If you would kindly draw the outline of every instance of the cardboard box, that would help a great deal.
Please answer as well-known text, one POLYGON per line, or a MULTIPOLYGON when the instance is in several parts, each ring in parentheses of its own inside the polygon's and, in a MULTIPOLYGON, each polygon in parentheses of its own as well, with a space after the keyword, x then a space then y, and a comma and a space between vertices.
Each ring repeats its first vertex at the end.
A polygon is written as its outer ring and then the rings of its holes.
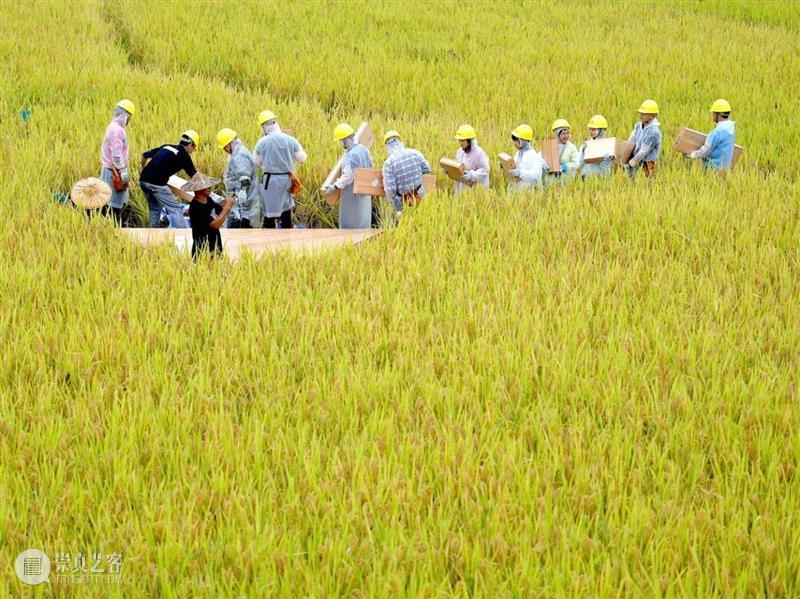
POLYGON ((602 162, 604 155, 616 156, 617 141, 615 137, 610 138, 590 139, 586 141, 586 147, 584 153, 584 162, 589 163, 597 163, 602 162))
MULTIPOLYGON (((702 147, 706 140, 707 135, 701 132, 684 127, 679 132, 674 144, 674 149, 683 154, 688 154, 702 147)), ((744 148, 738 144, 734 146, 734 150, 732 158, 731 169, 734 168, 743 152, 744 148)))
MULTIPOLYGON (((361 195, 370 195, 376 197, 381 197, 385 195, 383 186, 382 171, 375 169, 360 168, 355 170, 354 193, 361 195)), ((422 176, 422 184, 425 191, 430 193, 436 190, 436 177, 432 174, 428 174, 422 176)))
POLYGON ((558 140, 554 139, 550 139, 542 142, 541 145, 541 155, 548 167, 550 173, 561 173, 560 162, 560 156, 558 140))
POLYGON ((168 180, 167 185, 176 197, 182 201, 188 203, 192 201, 194 197, 194 193, 181 190, 182 186, 188 181, 176 175, 172 175, 168 180))
POLYGON ((616 156, 615 163, 621 166, 626 164, 630 161, 634 154, 635 144, 626 140, 618 140, 615 156, 616 156))
POLYGON ((509 155, 505 153, 498 153, 497 156, 501 162, 502 168, 505 174, 510 177, 512 176, 508 172, 517 167, 516 166, 514 159, 509 155))
POLYGON ((444 168, 449 178, 455 181, 459 181, 462 177, 465 171, 464 165, 457 161, 444 157, 439 160, 439 164, 444 168))
MULTIPOLYGON (((355 135, 355 140, 369 149, 374 145, 376 138, 369 125, 368 122, 362 122, 356 130, 355 135)), ((331 170, 323 183, 322 188, 328 185, 332 185, 340 175, 344 157, 343 155, 331 170)), ((330 196, 325 197, 326 204, 332 206, 339 200, 340 190, 336 189, 330 196)))

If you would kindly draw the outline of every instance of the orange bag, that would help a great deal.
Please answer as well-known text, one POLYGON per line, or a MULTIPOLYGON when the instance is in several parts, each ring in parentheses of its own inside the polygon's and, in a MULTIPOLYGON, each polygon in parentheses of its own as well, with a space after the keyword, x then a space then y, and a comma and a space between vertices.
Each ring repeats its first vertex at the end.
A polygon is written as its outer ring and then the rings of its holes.
POLYGON ((117 169, 112 166, 112 186, 115 191, 123 191, 128 189, 128 183, 122 181, 121 172, 117 169))
POLYGON ((291 183, 288 192, 291 196, 296 197, 300 193, 302 189, 302 185, 299 179, 292 173, 290 173, 290 179, 291 183))

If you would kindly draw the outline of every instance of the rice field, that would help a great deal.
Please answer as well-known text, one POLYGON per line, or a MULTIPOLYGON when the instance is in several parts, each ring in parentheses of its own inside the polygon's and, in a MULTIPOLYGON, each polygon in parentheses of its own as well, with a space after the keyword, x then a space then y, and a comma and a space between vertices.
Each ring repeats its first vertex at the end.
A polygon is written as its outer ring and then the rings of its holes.
MULTIPOLYGON (((474 2, 78 2, 0 3, 0 190, 4 219, 0 232, 0 549, 0 597, 797 597, 800 593, 800 408, 800 200, 795 153, 800 132, 800 21, 795 4, 771 2, 474 2), (336 226, 336 217, 316 191, 341 152, 331 135, 336 123, 368 120, 377 134, 395 128, 433 163, 456 152, 455 129, 469 121, 489 155, 511 151, 509 131, 522 121, 532 124, 537 146, 558 116, 570 120, 579 146, 590 116, 600 112, 611 122, 609 134, 627 137, 645 97, 660 102, 664 147, 656 180, 630 182, 623 174, 528 195, 510 195, 494 158, 490 189, 455 197, 441 170, 438 190, 393 228, 360 246, 314 255, 196 263, 168 247, 143 249, 116 235, 110 221, 92 218, 58 201, 78 178, 98 174, 101 137, 116 102, 126 96, 138 105, 128 130, 135 182, 140 153, 194 128, 204 139, 193 157, 200 170, 219 177, 226 157, 212 141, 219 127, 233 127, 250 148, 258 140, 257 112, 272 109, 309 152, 296 216, 316 226, 336 226), (708 105, 719 96, 731 101, 744 158, 725 180, 707 173, 670 148, 680 127, 711 130, 708 105), (16 556, 28 548, 42 549, 51 561, 50 583, 28 586, 15 573, 16 556)), ((148 206, 134 185, 133 210, 143 216, 148 206)), ((386 151, 377 143, 372 156, 381 165, 386 151)))

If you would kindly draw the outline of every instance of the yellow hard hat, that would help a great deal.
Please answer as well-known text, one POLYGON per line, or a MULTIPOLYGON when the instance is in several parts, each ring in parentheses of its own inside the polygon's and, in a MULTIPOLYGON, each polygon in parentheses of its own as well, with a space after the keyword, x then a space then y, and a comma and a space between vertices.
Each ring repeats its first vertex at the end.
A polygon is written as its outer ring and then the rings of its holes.
POLYGON ((355 130, 347 123, 341 123, 335 127, 334 132, 334 140, 339 141, 343 140, 355 133, 355 130))
POLYGON ((511 132, 512 136, 531 142, 533 138, 533 131, 530 125, 524 124, 520 124, 511 132))
POLYGON ((200 137, 198 133, 194 130, 186 130, 181 136, 191 139, 195 146, 198 146, 200 141, 200 137))
POLYGON ((277 120, 276 116, 273 112, 268 110, 263 110, 258 116, 258 124, 263 125, 267 122, 273 120, 277 120))
POLYGON ((608 122, 604 116, 598 114, 593 116, 590 120, 588 124, 588 128, 599 129, 608 129, 608 122))
POLYGON ((468 140, 477 138, 476 133, 473 127, 467 124, 464 124, 458 128, 457 133, 456 131, 455 139, 460 140, 468 140))
POLYGON ((116 105, 116 106, 125 110, 132 116, 135 114, 136 110, 135 106, 133 102, 127 99, 121 99, 116 105))
POLYGON ((553 122, 551 127, 551 131, 555 131, 558 129, 572 129, 569 123, 566 119, 560 118, 553 122))
POLYGON ((220 149, 223 149, 237 137, 237 134, 235 130, 228 128, 223 128, 217 133, 216 140, 217 144, 220 149))
POLYGON ((731 112, 731 107, 728 101, 724 99, 720 98, 715 101, 712 105, 710 110, 711 112, 724 113, 731 112))
POLYGON ((649 99, 644 101, 641 105, 638 110, 639 113, 650 114, 658 114, 659 112, 658 104, 653 100, 649 99))
POLYGON ((391 139, 395 138, 399 139, 400 137, 400 133, 395 130, 391 130, 387 132, 386 132, 384 136, 384 144, 385 144, 391 139))

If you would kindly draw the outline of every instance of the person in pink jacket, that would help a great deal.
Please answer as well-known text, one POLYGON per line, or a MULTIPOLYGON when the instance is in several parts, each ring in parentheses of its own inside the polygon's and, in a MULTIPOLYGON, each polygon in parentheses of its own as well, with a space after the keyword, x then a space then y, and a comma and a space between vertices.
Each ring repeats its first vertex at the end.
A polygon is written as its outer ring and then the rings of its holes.
POLYGON ((490 167, 487 153, 477 144, 476 133, 471 125, 462 125, 458 130, 455 137, 461 145, 456 155, 456 160, 462 163, 465 167, 465 171, 461 181, 455 183, 455 194, 460 194, 465 187, 469 188, 478 185, 488 188, 490 167))
POLYGON ((135 112, 135 105, 129 100, 124 99, 117 103, 112 119, 107 128, 101 147, 101 179, 107 183, 112 189, 112 194, 107 205, 104 209, 106 213, 110 211, 116 224, 122 226, 122 209, 129 199, 129 193, 127 189, 128 179, 129 148, 126 128, 128 123, 135 112), (118 174, 118 180, 116 186, 114 181, 115 170, 118 174))

